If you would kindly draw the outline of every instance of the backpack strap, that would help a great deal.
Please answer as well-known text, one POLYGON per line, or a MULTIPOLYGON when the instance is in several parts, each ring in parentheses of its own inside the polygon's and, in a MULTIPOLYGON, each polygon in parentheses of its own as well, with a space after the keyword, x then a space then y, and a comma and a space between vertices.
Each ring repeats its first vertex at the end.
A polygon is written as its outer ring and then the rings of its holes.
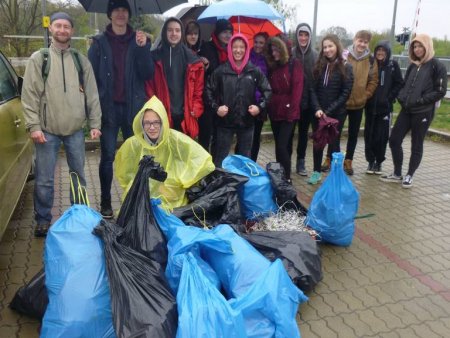
POLYGON ((49 49, 47 48, 41 48, 40 50, 43 60, 41 68, 41 74, 43 79, 44 85, 45 86, 46 81, 48 77, 50 66, 50 60, 49 49))
POLYGON ((70 48, 70 52, 71 54, 76 68, 78 73, 79 85, 79 89, 82 94, 83 92, 84 98, 84 106, 87 120, 89 116, 88 112, 87 99, 84 86, 84 77, 83 70, 79 54, 79 52, 75 49, 70 48))

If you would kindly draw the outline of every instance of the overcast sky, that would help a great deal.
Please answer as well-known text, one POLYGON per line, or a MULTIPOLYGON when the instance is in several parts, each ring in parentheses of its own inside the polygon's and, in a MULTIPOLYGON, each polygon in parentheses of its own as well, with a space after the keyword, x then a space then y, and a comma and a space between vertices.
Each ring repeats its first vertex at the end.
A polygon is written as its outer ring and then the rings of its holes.
MULTIPOLYGON (((317 32, 332 26, 343 26, 349 33, 353 34, 360 29, 367 29, 380 32, 391 28, 394 5, 394 0, 318 0, 318 9, 317 32)), ((446 35, 450 39, 450 0, 421 0, 420 10, 417 29, 417 33, 426 33, 434 37, 443 39, 446 35)), ((400 33, 403 27, 412 27, 417 6, 418 0, 398 0, 395 30, 396 34, 400 33)), ((286 29, 294 29, 298 22, 308 22, 312 27, 314 14, 314 6, 315 0, 282 0, 285 4, 297 6, 297 18, 292 22, 287 22, 286 29)), ((183 5, 177 7, 175 11, 170 11, 170 15, 176 14, 183 5)), ((198 0, 189 0, 189 4, 197 4, 198 0)))

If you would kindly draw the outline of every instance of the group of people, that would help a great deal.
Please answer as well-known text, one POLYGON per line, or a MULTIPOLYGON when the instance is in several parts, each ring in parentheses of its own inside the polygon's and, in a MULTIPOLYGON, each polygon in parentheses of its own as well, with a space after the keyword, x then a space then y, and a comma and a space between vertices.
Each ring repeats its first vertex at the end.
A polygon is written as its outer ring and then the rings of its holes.
MULTIPOLYGON (((59 146, 64 145, 70 171, 78 175, 80 185, 86 185, 84 170, 84 122, 88 121, 91 139, 100 138, 101 152, 99 171, 101 191, 100 212, 104 218, 112 218, 111 191, 113 169, 126 194, 134 178, 142 155, 151 154, 169 172, 166 182, 150 182, 152 196, 160 198, 167 209, 186 204, 185 190, 218 167, 229 153, 236 135, 235 153, 257 160, 263 123, 269 118, 274 137, 276 159, 284 169, 285 179, 290 182, 294 132, 298 124, 297 160, 295 168, 298 175, 307 176, 305 161, 309 127, 316 131, 322 116, 337 118, 339 135, 329 146, 322 164, 324 149, 313 147, 314 170, 307 181, 313 185, 321 181, 321 172, 329 170, 331 154, 340 150, 340 133, 347 117, 349 121, 348 138, 344 168, 349 175, 353 174, 352 162, 363 113, 365 108, 365 150, 369 173, 382 174, 381 167, 389 139, 394 161, 394 174, 381 176, 382 180, 412 185, 412 177, 420 162, 425 134, 432 120, 436 103, 445 95, 447 83, 446 70, 434 57, 432 39, 425 35, 417 35, 411 44, 410 53, 411 64, 403 80, 398 64, 392 60, 389 44, 381 41, 376 47, 372 56, 368 47, 371 37, 368 31, 359 31, 346 51, 336 35, 323 36, 318 53, 311 44, 311 27, 304 23, 297 25, 293 46, 286 34, 270 37, 263 32, 254 35, 252 48, 246 36, 236 33, 228 20, 219 19, 209 41, 201 43, 201 27, 195 20, 184 24, 175 17, 168 18, 162 27, 160 44, 151 50, 147 35, 130 27, 131 8, 126 0, 109 0, 107 14, 111 22, 104 32, 94 37, 86 58, 69 46, 74 31, 73 20, 67 13, 59 12, 51 16, 49 30, 52 36, 52 42, 47 52, 38 51, 32 55, 26 68, 22 96, 27 128, 36 146, 34 205, 36 223, 35 236, 45 236, 52 220, 54 174, 59 146), (402 177, 402 142, 408 130, 412 130, 412 153, 407 176, 402 177), (399 99, 402 109, 390 137, 388 132, 394 99, 399 99), (116 154, 117 140, 120 131, 125 142, 116 154), (50 69, 44 77, 44 67, 50 69)), ((74 188, 71 192, 71 202, 76 199, 74 188)))

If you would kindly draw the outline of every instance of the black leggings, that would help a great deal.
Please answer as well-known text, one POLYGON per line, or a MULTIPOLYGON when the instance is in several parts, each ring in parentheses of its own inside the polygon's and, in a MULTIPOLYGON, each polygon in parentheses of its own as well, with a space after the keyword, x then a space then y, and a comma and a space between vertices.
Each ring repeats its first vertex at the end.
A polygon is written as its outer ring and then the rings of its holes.
POLYGON ((301 112, 300 119, 298 122, 298 133, 297 156, 297 161, 301 159, 305 159, 308 140, 308 131, 311 123, 314 118, 314 109, 306 109, 301 112))
POLYGON ((390 139, 389 140, 389 145, 391 149, 394 166, 394 174, 398 176, 402 175, 403 154, 402 143, 408 131, 411 130, 411 153, 407 175, 413 176, 420 164, 423 153, 423 146, 426 133, 434 117, 434 108, 432 110, 424 113, 412 114, 406 112, 402 110, 399 115, 392 130, 390 139))
POLYGON ((271 125, 274 136, 275 144, 275 149, 276 161, 280 163, 283 167, 285 172, 285 178, 290 180, 291 168, 291 163, 292 147, 289 146, 292 137, 292 133, 295 126, 296 121, 291 122, 285 121, 275 121, 271 120, 271 125))

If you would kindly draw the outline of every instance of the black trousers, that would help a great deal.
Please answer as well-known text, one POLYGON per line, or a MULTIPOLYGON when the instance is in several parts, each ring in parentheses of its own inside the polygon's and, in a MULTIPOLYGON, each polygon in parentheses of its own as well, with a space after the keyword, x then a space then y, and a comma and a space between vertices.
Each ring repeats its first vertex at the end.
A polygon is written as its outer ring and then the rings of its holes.
POLYGON ((203 113, 198 120, 199 125, 199 129, 198 142, 205 150, 212 154, 213 154, 215 147, 214 143, 215 141, 215 135, 214 114, 217 113, 210 110, 206 109, 203 113))
POLYGON ((389 141, 389 145, 391 149, 394 166, 394 174, 398 176, 402 175, 403 154, 402 143, 408 131, 411 131, 411 153, 407 175, 413 176, 420 164, 423 154, 423 146, 426 133, 434 117, 434 108, 430 111, 417 114, 411 114, 403 110, 400 113, 393 127, 389 141))
POLYGON ((301 111, 300 118, 297 124, 298 126, 298 132, 297 155, 297 161, 301 159, 305 159, 307 146, 308 142, 308 131, 313 119, 315 118, 314 113, 314 109, 306 109, 301 111))
POLYGON ((251 151, 251 159, 256 162, 259 152, 261 140, 261 134, 264 122, 264 121, 259 119, 255 119, 254 129, 253 140, 251 151))
POLYGON ((276 161, 280 163, 283 167, 285 172, 285 178, 290 180, 291 169, 292 143, 290 147, 290 144, 292 139, 292 135, 294 127, 295 127, 296 121, 289 122, 287 121, 275 121, 271 120, 271 125, 274 136, 276 161))
MULTIPOLYGON (((354 153, 356 148, 358 137, 359 132, 362 120, 363 108, 359 109, 353 110, 347 110, 347 114, 349 119, 348 130, 348 138, 346 150, 345 159, 353 160, 354 153)), ((344 121, 345 123, 345 118, 344 121)))
POLYGON ((367 162, 371 163, 376 162, 380 164, 385 160, 385 156, 387 145, 389 139, 389 135, 391 116, 390 114, 386 115, 382 115, 368 114, 366 110, 365 119, 364 137, 365 143, 365 155, 367 162))

